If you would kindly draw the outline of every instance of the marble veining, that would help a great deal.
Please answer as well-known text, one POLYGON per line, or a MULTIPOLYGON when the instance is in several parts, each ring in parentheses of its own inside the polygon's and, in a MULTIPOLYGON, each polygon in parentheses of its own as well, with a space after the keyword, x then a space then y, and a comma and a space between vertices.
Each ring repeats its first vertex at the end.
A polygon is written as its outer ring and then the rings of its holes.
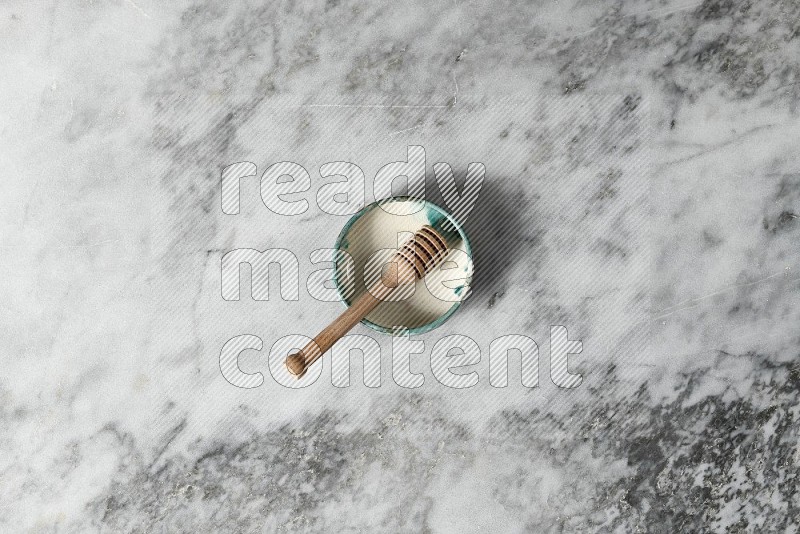
POLYGON ((4 355, 0 384, 0 529, 4 532, 797 532, 800 528, 800 406, 800 158, 800 3, 790 0, 361 3, 344 0, 293 2, 121 0, 35 3, 13 0, 0 6, 0 135, 4 180, 0 180, 0 337, 4 355), (284 389, 269 375, 268 350, 283 335, 316 333, 340 310, 340 302, 316 302, 304 292, 315 249, 330 247, 347 218, 319 210, 320 166, 330 161, 353 161, 364 171, 367 203, 378 168, 404 159, 411 144, 426 148, 426 190, 441 203, 433 163, 448 162, 459 181, 472 161, 486 163, 486 181, 465 225, 476 252, 473 294, 441 329, 422 335, 426 351, 410 360, 425 385, 409 390, 392 381, 389 337, 375 337, 383 350, 381 388, 365 388, 355 361, 348 389, 332 386, 328 364, 318 382, 304 389, 284 389), (289 247, 299 260, 299 301, 224 301, 220 293, 220 261, 226 250, 289 247), (254 162, 259 176, 275 161, 299 162, 311 175, 308 211, 287 220, 269 212, 259 198, 258 177, 241 180, 241 213, 230 216, 220 210, 220 176, 225 165, 254 162), (434 342, 448 334, 468 335, 481 349, 478 386, 456 391, 438 384, 428 362, 434 342), (492 338, 525 333, 542 348, 538 388, 521 387, 513 357, 507 389, 489 384, 488 359, 492 338), (560 324, 584 344, 569 364, 584 380, 576 389, 560 389, 550 380, 548 327, 560 324), (236 389, 220 374, 220 349, 240 333, 259 336, 265 349, 241 354, 240 368, 266 377, 260 388, 236 389))

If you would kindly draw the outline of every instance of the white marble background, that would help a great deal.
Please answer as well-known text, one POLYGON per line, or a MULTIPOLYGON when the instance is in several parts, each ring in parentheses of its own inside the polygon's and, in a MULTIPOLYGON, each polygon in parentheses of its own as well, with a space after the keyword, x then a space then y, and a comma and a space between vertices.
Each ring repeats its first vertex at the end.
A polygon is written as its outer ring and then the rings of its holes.
POLYGON ((800 243, 800 5, 795 0, 739 1, 357 3, 342 1, 288 3, 56 0, 0 4, 0 164, 0 295, 0 530, 7 532, 204 532, 303 531, 328 532, 799 531, 800 243), (309 251, 331 245, 346 219, 312 209, 296 220, 274 217, 259 203, 257 180, 242 183, 242 214, 232 219, 219 209, 219 171, 235 161, 254 161, 261 172, 272 162, 291 159, 307 167, 318 190, 320 164, 341 158, 361 164, 369 182, 381 165, 402 158, 409 144, 425 145, 431 163, 446 160, 461 175, 469 161, 485 161, 488 181, 468 226, 477 248, 475 293, 444 328, 425 336, 426 352, 412 361, 426 383, 413 391, 392 383, 389 339, 383 338, 383 387, 368 390, 355 372, 351 388, 332 388, 327 367, 318 383, 300 391, 283 388, 270 378, 265 351, 242 356, 242 369, 265 374, 264 386, 244 391, 221 377, 218 352, 226 340, 240 333, 259 335, 267 348, 284 334, 313 334, 340 309, 338 303, 221 300, 219 289, 219 257, 234 247, 290 247, 301 261, 301 282, 310 274, 309 251), (539 388, 488 385, 488 342, 503 333, 525 333, 546 348, 548 325, 565 323, 585 347, 570 363, 585 379, 576 390, 560 390, 549 382, 544 357, 539 388), (426 362, 435 339, 452 332, 473 336, 483 350, 478 387, 457 392, 438 385, 426 362))

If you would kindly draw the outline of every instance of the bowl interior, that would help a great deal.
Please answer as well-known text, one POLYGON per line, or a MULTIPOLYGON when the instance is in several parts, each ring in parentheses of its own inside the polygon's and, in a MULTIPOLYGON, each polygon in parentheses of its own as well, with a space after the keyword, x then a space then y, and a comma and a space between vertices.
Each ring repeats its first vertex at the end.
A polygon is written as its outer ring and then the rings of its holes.
POLYGON ((399 245, 424 225, 429 224, 445 215, 457 230, 457 236, 448 240, 448 254, 440 265, 405 291, 397 291, 391 300, 383 302, 361 322, 381 332, 391 333, 401 326, 413 334, 428 331, 442 324, 459 306, 468 295, 473 269, 470 244, 462 228, 440 207, 427 201, 405 198, 396 198, 371 204, 352 217, 342 230, 336 244, 337 251, 348 253, 338 255, 335 270, 335 283, 341 297, 348 306, 380 277, 381 269, 392 256, 399 245))

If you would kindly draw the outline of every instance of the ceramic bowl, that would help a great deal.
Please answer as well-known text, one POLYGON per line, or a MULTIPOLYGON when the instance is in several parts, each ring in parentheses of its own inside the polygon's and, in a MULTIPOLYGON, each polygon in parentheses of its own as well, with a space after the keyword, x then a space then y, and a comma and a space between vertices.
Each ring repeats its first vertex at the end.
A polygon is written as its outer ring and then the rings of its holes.
POLYGON ((369 204, 350 219, 339 234, 335 246, 337 253, 334 281, 340 297, 347 307, 374 282, 380 274, 380 268, 384 266, 399 245, 424 225, 447 225, 450 231, 446 235, 448 254, 442 263, 414 285, 413 290, 400 297, 382 303, 361 322, 372 329, 385 333, 394 333, 400 327, 412 334, 427 332, 443 324, 458 308, 468 295, 473 272, 472 251, 468 237, 459 223, 441 207, 427 201, 405 197, 396 197, 369 204))

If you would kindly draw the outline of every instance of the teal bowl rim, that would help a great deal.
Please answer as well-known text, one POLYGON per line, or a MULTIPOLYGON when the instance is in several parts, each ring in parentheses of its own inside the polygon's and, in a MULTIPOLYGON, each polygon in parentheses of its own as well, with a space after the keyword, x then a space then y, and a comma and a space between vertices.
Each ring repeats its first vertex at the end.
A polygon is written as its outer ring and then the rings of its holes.
MULTIPOLYGON (((464 244, 465 251, 474 265, 471 243, 461 224, 445 209, 430 201, 408 196, 398 196, 376 201, 366 206, 351 217, 341 230, 336 240, 334 248, 337 252, 341 250, 341 246, 345 236, 356 221, 369 212, 383 204, 396 201, 412 201, 431 207, 449 220, 457 230, 464 244)), ((410 334, 421 334, 432 330, 442 325, 461 305, 463 299, 455 302, 445 313, 430 323, 405 330, 410 334)), ((334 282, 341 301, 347 308, 352 303, 343 295, 340 281, 339 264, 334 257, 334 282)), ((362 324, 382 333, 393 334, 393 330, 373 322, 365 318, 361 320, 362 324)))

